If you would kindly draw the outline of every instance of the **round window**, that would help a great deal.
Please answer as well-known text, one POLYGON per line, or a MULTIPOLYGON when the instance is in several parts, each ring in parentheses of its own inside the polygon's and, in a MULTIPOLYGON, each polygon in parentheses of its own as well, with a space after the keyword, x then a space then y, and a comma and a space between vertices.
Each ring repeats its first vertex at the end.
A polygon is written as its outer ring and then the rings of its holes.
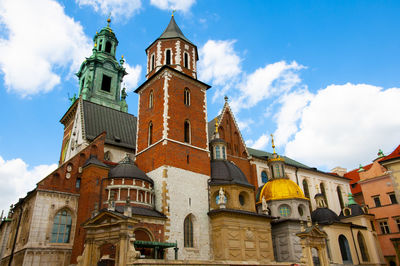
POLYGON ((282 217, 289 217, 291 213, 290 207, 287 205, 283 205, 279 207, 279 212, 282 217))
POLYGON ((303 217, 304 213, 302 206, 298 206, 298 212, 301 217, 302 215, 303 217))
POLYGON ((240 194, 239 197, 239 201, 242 206, 245 204, 245 198, 243 194, 240 194))

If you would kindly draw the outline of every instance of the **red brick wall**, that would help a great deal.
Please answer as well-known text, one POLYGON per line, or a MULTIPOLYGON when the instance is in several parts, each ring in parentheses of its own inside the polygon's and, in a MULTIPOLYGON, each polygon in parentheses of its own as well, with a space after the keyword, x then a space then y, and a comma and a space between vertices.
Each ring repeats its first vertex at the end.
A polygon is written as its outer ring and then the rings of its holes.
POLYGON ((80 196, 78 204, 77 221, 76 220, 77 227, 75 233, 74 243, 71 258, 71 263, 76 263, 77 256, 81 255, 83 251, 85 236, 85 232, 81 225, 82 224, 91 217, 92 212, 94 209, 94 204, 98 203, 99 199, 100 191, 100 180, 103 178, 108 176, 108 169, 99 167, 92 164, 86 167, 85 167, 82 174, 82 178, 80 192, 80 196))
POLYGON ((254 185, 256 189, 258 187, 255 166, 252 166, 247 158, 247 155, 245 151, 245 147, 242 141, 241 141, 239 128, 237 128, 232 115, 229 110, 226 110, 223 116, 222 120, 219 125, 219 132, 220 138, 224 139, 227 143, 227 156, 228 160, 232 161, 240 168, 247 178, 250 184, 254 185))
MULTIPOLYGON (((163 131, 164 91, 164 78, 162 78, 141 91, 139 106, 138 145, 138 154, 135 160, 141 170, 148 172, 163 165, 168 165, 200 173, 209 175, 210 171, 210 161, 208 156, 208 152, 200 150, 181 144, 170 142, 166 146, 160 143, 141 153, 140 152, 148 147, 148 127, 150 120, 153 125, 153 144, 162 138, 163 131), (148 109, 149 95, 151 89, 153 90, 154 104, 153 108, 148 109)), ((184 143, 184 121, 189 120, 191 128, 191 145, 207 150, 206 118, 204 111, 204 99, 205 95, 201 88, 174 75, 173 74, 168 84, 168 138, 184 143), (190 89, 191 99, 189 107, 184 104, 184 90, 186 87, 190 89)), ((156 74, 162 76, 164 72, 156 74)))
MULTIPOLYGON (((151 67, 151 56, 154 52, 155 58, 155 67, 157 61, 156 56, 157 58, 157 46, 158 42, 161 42, 161 64, 164 65, 165 55, 165 49, 171 49, 172 53, 171 64, 172 68, 176 65, 175 58, 177 52, 176 47, 176 42, 179 40, 180 42, 180 54, 181 60, 180 64, 183 73, 192 77, 192 73, 195 72, 193 68, 193 53, 192 55, 193 48, 197 49, 195 46, 181 39, 170 39, 168 40, 160 40, 154 43, 148 50, 148 58, 147 62, 150 71, 151 67), (184 67, 184 52, 187 52, 189 56, 189 69, 184 67), (188 50, 185 49, 185 45, 189 46, 188 50)), ((149 72, 147 78, 149 78, 156 73, 156 67, 149 72)))

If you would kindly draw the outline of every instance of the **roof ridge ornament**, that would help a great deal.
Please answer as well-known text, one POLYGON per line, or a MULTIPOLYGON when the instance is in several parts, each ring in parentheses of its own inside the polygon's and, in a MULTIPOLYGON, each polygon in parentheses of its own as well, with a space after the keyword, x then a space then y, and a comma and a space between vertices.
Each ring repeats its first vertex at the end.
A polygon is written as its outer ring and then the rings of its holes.
POLYGON ((110 27, 111 19, 111 13, 110 11, 107 19, 107 27, 110 27))
POLYGON ((270 134, 271 138, 271 141, 273 150, 273 154, 276 154, 274 141, 274 137, 273 134, 270 134))

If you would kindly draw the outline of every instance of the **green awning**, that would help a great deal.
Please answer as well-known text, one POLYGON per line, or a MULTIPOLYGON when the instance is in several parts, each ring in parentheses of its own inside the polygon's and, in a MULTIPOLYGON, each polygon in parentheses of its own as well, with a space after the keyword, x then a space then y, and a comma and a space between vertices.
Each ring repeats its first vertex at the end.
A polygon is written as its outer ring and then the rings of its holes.
POLYGON ((162 248, 166 248, 177 247, 177 243, 158 242, 156 241, 134 241, 135 248, 136 247, 141 247, 156 248, 154 247, 162 248))

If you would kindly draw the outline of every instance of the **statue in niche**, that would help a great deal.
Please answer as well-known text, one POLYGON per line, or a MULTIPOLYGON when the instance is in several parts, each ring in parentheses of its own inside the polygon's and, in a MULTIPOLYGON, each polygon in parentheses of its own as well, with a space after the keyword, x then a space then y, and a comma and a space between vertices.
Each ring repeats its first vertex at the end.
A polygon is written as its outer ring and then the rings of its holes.
POLYGON ((265 199, 264 195, 263 194, 262 201, 262 212, 265 214, 269 215, 269 210, 268 205, 265 199))
POLYGON ((227 199, 223 190, 222 187, 219 190, 219 195, 217 197, 217 204, 218 204, 220 208, 225 208, 226 206, 227 199))

